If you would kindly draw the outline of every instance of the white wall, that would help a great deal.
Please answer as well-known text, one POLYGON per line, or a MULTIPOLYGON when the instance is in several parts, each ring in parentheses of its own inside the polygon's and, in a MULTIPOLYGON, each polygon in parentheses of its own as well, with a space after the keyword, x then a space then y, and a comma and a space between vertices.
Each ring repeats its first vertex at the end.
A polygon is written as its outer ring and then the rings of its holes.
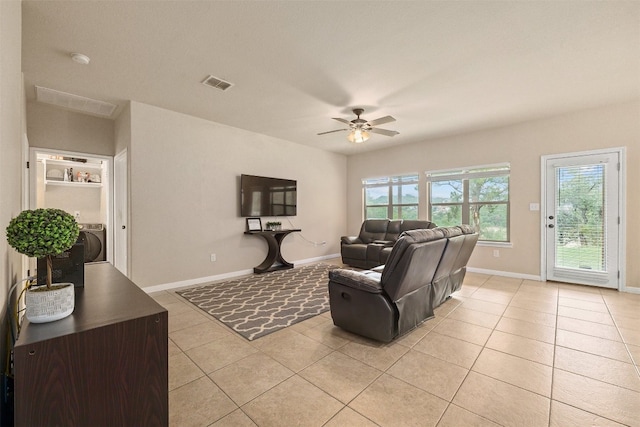
MULTIPOLYGON (((27 104, 27 130, 31 147, 45 148, 90 154, 111 156, 115 155, 114 130, 114 120, 102 118, 71 111, 30 100, 27 104)), ((28 91, 34 88, 27 88, 28 91)))
MULTIPOLYGON (((298 215, 291 218, 292 224, 282 218, 283 226, 301 228, 303 232, 290 235, 284 241, 282 252, 285 259, 292 262, 312 259, 339 253, 339 238, 346 230, 346 157, 139 103, 131 101, 130 108, 130 254, 131 263, 130 276, 140 287, 167 284, 251 269, 263 260, 267 249, 266 244, 260 237, 244 235, 246 222, 239 214, 239 177, 242 173, 298 180, 298 215), (304 239, 317 242, 326 241, 326 245, 315 246, 304 239), (210 262, 211 253, 216 253, 217 262, 210 262)), ((120 138, 126 146, 126 131, 119 128, 120 138)))
MULTIPOLYGON (((601 149, 611 147, 627 147, 627 235, 626 286, 640 288, 640 266, 637 261, 640 254, 640 229, 635 226, 635 214, 640 208, 640 194, 637 190, 640 173, 640 102, 636 101, 577 112, 542 120, 537 120, 506 127, 444 138, 352 156, 348 157, 347 206, 349 234, 357 233, 362 220, 362 196, 361 179, 419 171, 423 196, 426 188, 424 171, 506 162, 511 164, 510 194, 511 198, 511 232, 512 248, 500 248, 500 258, 493 257, 493 248, 479 246, 475 250, 469 265, 473 267, 536 276, 540 276, 540 212, 529 212, 529 202, 541 203, 541 187, 540 162, 543 155, 601 149)), ((426 196, 420 207, 420 218, 427 219, 426 196)))
POLYGON ((21 208, 22 181, 21 179, 23 167, 21 152, 21 139, 24 132, 24 98, 21 69, 21 1, 0 1, 0 227, 2 238, 0 245, 0 315, 2 320, 0 330, 2 337, 0 344, 0 363, 5 367, 6 351, 6 338, 7 325, 4 321, 6 315, 7 297, 9 289, 14 282, 22 278, 21 265, 21 256, 7 244, 4 231, 10 220, 20 212, 21 208))
POLYGON ((131 136, 131 116, 130 103, 127 103, 115 121, 114 128, 114 155, 120 153, 122 150, 130 148, 131 136))

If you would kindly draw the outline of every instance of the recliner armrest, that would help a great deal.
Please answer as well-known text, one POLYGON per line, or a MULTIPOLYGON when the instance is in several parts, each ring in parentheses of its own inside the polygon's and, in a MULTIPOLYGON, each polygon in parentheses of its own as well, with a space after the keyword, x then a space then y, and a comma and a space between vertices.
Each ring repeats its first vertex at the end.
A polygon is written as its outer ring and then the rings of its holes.
POLYGON ((382 293, 382 287, 380 282, 381 274, 373 271, 356 271, 344 269, 329 270, 329 276, 330 282, 334 282, 351 288, 364 291, 370 293, 382 293))
POLYGON ((341 236, 341 244, 362 244, 363 242, 359 237, 355 236, 341 236))

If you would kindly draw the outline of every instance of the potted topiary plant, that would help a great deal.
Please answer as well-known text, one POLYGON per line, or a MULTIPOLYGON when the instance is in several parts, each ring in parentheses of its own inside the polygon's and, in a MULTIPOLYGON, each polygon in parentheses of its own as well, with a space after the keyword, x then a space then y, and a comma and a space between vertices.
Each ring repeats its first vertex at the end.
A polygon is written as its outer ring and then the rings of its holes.
POLYGON ((46 282, 44 286, 29 286, 25 295, 26 316, 29 321, 35 323, 43 323, 61 319, 68 316, 73 312, 75 300, 75 292, 73 283, 59 283, 52 286, 52 257, 62 253, 73 246, 79 236, 79 227, 74 217, 63 210, 51 208, 46 209, 26 210, 11 220, 6 230, 8 244, 21 253, 30 257, 46 258, 47 269, 46 282))

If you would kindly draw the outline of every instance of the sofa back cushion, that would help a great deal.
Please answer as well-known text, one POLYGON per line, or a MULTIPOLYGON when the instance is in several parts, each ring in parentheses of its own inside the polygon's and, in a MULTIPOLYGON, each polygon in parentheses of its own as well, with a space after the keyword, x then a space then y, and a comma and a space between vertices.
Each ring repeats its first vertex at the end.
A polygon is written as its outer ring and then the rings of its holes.
POLYGON ((468 225, 461 225, 459 227, 464 237, 464 242, 461 247, 457 257, 453 265, 450 276, 452 293, 460 289, 466 272, 466 266, 477 243, 479 235, 474 228, 468 225))
POLYGON ((434 281, 435 281, 442 277, 447 276, 452 272, 460 250, 464 242, 465 238, 462 231, 459 227, 441 227, 436 229, 443 232, 448 241, 448 242, 437 270, 434 276, 434 281))
POLYGON ((400 232, 411 230, 420 229, 429 229, 437 227, 435 224, 429 221, 423 220, 403 220, 400 228, 400 232))
POLYGON ((465 241, 465 237, 459 227, 442 227, 436 229, 443 232, 447 241, 441 260, 434 275, 433 282, 433 302, 435 307, 441 304, 449 296, 451 287, 450 282, 450 275, 454 269, 459 253, 465 241))
POLYGON ((370 220, 365 220, 362 225, 360 232, 359 237, 362 242, 367 244, 372 242, 375 240, 385 240, 385 237, 389 221, 388 219, 372 219, 370 220))
POLYGON ((387 241, 395 242, 398 238, 401 233, 401 228, 402 220, 390 220, 387 229, 384 240, 387 241))
POLYGON ((421 287, 430 284, 446 244, 443 232, 438 230, 419 229, 404 232, 395 243, 383 270, 381 279, 382 287, 392 301, 397 301, 405 295, 421 287))

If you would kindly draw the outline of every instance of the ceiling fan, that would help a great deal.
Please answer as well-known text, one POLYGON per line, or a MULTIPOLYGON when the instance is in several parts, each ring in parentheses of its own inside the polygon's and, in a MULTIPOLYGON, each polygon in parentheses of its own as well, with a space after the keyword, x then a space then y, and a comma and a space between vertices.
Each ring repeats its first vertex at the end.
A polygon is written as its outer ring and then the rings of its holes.
POLYGON ((375 120, 369 121, 360 118, 360 116, 364 111, 365 109, 357 108, 352 111, 358 117, 355 119, 350 121, 342 118, 333 118, 333 119, 345 124, 349 125, 349 128, 340 129, 318 133, 318 135, 322 135, 337 132, 346 131, 350 131, 347 137, 350 142, 359 143, 364 142, 370 138, 370 132, 392 137, 400 132, 376 128, 375 126, 387 123, 393 122, 396 120, 391 116, 387 116, 379 118, 375 120))

